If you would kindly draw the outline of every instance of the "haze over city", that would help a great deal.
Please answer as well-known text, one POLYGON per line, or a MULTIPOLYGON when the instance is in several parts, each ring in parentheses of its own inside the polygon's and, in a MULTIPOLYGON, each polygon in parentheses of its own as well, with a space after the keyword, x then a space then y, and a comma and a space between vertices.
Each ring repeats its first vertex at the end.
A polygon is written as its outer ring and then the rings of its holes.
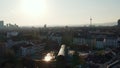
POLYGON ((120 17, 120 13, 119 15, 120 9, 119 10, 120 4, 120 0, 86 0, 0 0, 0 9, 1 7, 0 16, 0 20, 4 20, 5 23, 10 23, 14 24, 15 23, 21 26, 43 26, 45 24, 52 26, 62 26, 66 25, 70 26, 75 25, 89 25, 90 17, 94 20, 92 20, 93 24, 97 24, 106 23, 117 22, 117 21, 120 17))
POLYGON ((0 68, 120 68, 120 13, 120 0, 0 0, 0 68))

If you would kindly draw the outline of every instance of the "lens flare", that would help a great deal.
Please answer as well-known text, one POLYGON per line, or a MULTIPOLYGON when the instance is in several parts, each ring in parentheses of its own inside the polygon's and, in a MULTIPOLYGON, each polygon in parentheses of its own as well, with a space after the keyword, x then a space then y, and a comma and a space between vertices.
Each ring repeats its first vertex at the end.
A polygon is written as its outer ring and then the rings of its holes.
POLYGON ((46 62, 51 61, 52 57, 50 53, 49 53, 45 56, 44 61, 48 61, 46 62))

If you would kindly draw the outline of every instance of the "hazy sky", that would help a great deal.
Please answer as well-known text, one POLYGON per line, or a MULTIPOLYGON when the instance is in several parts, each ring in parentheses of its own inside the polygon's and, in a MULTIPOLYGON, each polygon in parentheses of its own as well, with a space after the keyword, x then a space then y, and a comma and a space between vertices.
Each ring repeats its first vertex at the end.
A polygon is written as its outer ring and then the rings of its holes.
POLYGON ((7 23, 10 23, 15 24, 15 23, 21 26, 43 26, 44 24, 51 25, 59 25, 57 26, 66 25, 78 25, 89 24, 89 18, 92 17, 93 19, 93 24, 102 23, 117 22, 117 21, 120 17, 120 0, 0 0, 0 20, 4 20, 6 24, 7 23))

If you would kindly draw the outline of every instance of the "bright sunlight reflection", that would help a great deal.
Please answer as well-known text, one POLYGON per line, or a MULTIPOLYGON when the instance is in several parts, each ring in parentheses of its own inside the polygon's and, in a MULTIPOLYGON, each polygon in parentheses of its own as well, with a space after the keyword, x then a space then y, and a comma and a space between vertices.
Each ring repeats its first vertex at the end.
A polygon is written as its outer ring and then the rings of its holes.
POLYGON ((49 61, 51 61, 52 57, 50 53, 48 53, 44 58, 44 60, 48 62, 49 61))

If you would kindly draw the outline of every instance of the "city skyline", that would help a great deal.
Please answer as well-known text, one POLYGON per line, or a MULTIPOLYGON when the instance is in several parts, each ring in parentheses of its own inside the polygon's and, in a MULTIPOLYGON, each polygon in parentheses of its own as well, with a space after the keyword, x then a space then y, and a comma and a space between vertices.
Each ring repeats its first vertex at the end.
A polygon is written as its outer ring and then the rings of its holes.
POLYGON ((6 25, 6 23, 10 23, 14 24, 15 23, 21 26, 43 26, 45 24, 52 26, 61 26, 66 25, 70 26, 75 25, 89 25, 90 23, 90 18, 92 18, 92 24, 96 24, 107 23, 116 22, 117 24, 117 21, 120 17, 120 13, 119 15, 120 9, 119 10, 120 5, 120 1, 118 0, 91 0, 93 1, 87 0, 18 0, 0 0, 0 9, 1 7, 0 16, 0 20, 4 20, 6 25))

